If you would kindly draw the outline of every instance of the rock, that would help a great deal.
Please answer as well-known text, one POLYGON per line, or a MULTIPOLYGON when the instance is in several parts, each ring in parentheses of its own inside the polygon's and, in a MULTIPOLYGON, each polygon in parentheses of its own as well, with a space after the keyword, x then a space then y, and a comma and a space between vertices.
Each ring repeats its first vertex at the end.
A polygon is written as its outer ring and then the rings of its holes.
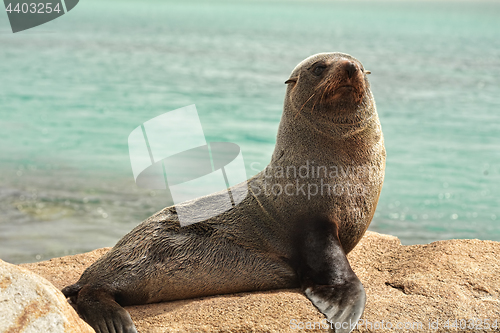
POLYGON ((7 333, 37 333, 41 332, 62 333, 94 333, 94 330, 83 321, 69 304, 63 294, 44 278, 26 269, 5 262, 0 259, 0 332, 7 333))
POLYGON ((404 326, 411 331, 454 332, 491 332, 500 330, 500 243, 491 241, 467 240, 454 240, 440 241, 424 245, 402 246, 397 238, 370 232, 366 234, 362 242, 349 257, 351 264, 367 290, 367 306, 363 318, 368 326, 361 326, 359 332, 380 331, 390 332, 386 325, 393 325, 393 332, 398 327, 404 326), (385 330, 370 329, 369 321, 373 326, 377 322, 381 325, 383 319, 385 330))
MULTIPOLYGON (((422 245, 403 246, 396 237, 371 232, 367 232, 361 242, 348 256, 354 270, 365 286, 368 298, 365 311, 356 332, 483 332, 500 331, 500 242, 472 240, 451 240, 422 245)), ((127 307, 140 333, 173 332, 327 332, 320 326, 326 322, 316 309, 298 289, 217 296, 147 305, 127 307)), ((89 253, 53 259, 45 262, 20 265, 45 277, 60 289, 77 281, 84 269, 109 249, 100 249, 89 253)))

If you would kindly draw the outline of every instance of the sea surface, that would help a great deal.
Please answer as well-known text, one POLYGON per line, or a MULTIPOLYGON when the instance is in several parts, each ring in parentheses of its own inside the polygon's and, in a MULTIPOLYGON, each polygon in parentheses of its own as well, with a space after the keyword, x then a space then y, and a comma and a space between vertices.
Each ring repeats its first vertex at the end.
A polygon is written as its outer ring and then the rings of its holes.
POLYGON ((12 34, 5 11, 0 13, 0 258, 13 263, 32 262, 114 245, 122 236, 147 217, 170 203, 165 191, 141 189, 134 183, 127 140, 132 130, 151 118, 187 105, 196 104, 207 141, 228 141, 240 145, 248 178, 264 168, 270 160, 283 105, 286 79, 297 63, 314 53, 340 51, 356 56, 371 73, 370 79, 384 133, 387 156, 385 183, 370 230, 395 235, 406 245, 455 238, 472 238, 500 241, 500 2, 468 1, 215 1, 197 2, 84 0, 66 15, 36 28, 12 34))

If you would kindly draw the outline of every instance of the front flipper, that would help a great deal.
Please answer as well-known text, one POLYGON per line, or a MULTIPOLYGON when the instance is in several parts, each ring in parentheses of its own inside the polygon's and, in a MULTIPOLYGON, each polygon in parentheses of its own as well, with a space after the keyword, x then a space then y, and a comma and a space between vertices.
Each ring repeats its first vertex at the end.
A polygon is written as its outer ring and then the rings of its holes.
POLYGON ((366 294, 360 281, 351 268, 338 238, 338 229, 335 223, 325 218, 304 223, 301 234, 299 252, 299 265, 298 272, 305 294, 317 308, 320 312, 324 314, 329 322, 333 332, 340 333, 349 333, 356 327, 365 307, 366 294))
POLYGON ((333 328, 333 332, 340 333, 349 333, 356 327, 365 307, 366 296, 362 283, 358 280, 338 285, 316 285, 305 289, 305 294, 311 301, 326 317, 329 322, 330 327, 333 328))
POLYGON ((93 327, 96 333, 137 333, 135 326, 128 312, 116 302, 113 295, 104 289, 93 288, 88 285, 82 288, 78 293, 76 302, 78 311, 79 313, 89 325, 93 327))

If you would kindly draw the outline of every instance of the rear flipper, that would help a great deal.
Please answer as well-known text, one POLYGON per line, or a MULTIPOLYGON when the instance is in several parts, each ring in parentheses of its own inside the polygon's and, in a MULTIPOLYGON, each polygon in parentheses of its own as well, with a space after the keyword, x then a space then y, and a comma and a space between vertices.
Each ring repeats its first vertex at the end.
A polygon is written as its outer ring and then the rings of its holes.
POLYGON ((114 296, 110 292, 103 289, 92 288, 88 284, 80 288, 75 285, 63 289, 63 293, 73 301, 76 305, 78 312, 89 325, 93 327, 96 333, 137 333, 135 326, 128 312, 116 302, 114 296))
POLYGON ((352 270, 340 243, 337 226, 334 222, 326 219, 322 220, 308 221, 303 226, 299 252, 300 262, 298 272, 305 293, 318 310, 326 316, 332 332, 341 333, 348 333, 357 327, 357 323, 364 311, 366 299, 366 293, 360 281, 352 270))
POLYGON ((70 302, 70 303, 75 309, 76 311, 76 301, 78 293, 81 289, 81 287, 79 283, 75 283, 75 284, 68 286, 62 289, 62 293, 64 294, 66 298, 69 298, 70 302))

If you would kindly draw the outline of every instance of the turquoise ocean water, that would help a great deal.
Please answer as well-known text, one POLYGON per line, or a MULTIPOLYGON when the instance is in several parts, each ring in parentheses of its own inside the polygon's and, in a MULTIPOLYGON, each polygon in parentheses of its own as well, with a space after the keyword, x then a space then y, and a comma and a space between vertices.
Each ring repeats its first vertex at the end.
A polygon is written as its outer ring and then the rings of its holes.
POLYGON ((165 193, 137 188, 133 179, 126 140, 133 129, 153 117, 189 104, 196 104, 207 140, 235 142, 241 146, 249 178, 269 162, 281 113, 285 87, 283 83, 297 63, 308 56, 319 52, 342 51, 357 57, 373 73, 370 78, 384 132, 388 157, 385 182, 371 230, 398 236, 405 245, 454 238, 476 238, 500 241, 500 2, 326 1, 244 1, 232 2, 106 1, 84 0, 69 13, 45 25, 12 35, 5 11, 0 14, 0 258, 13 263, 28 262, 110 246, 142 220, 168 204, 165 193))

